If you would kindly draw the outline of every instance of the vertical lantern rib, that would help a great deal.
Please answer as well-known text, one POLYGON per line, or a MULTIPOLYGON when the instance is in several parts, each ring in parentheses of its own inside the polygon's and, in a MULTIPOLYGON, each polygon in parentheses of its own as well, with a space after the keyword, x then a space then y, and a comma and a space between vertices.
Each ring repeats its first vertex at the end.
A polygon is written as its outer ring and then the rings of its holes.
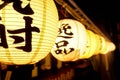
MULTIPOLYGON (((46 1, 47 0, 43 1, 43 17, 42 24, 43 22, 42 27, 43 28, 45 29, 46 23, 46 1)), ((38 52, 39 48, 39 47, 36 49, 36 50, 34 54, 36 54, 32 56, 30 63, 32 63, 32 60, 33 62, 38 53, 35 53, 38 52)), ((41 45, 40 41, 42 40, 40 39, 39 38, 39 42, 38 46, 39 46, 41 45)), ((43 33, 44 35, 44 31, 43 29, 43 33)), ((41 35, 42 35, 42 34, 41 33, 41 35)), ((43 38, 42 37, 42 39, 43 39, 43 38)))
MULTIPOLYGON (((2 21, 5 25, 6 24, 5 21, 6 23, 5 17, 6 15, 5 6, 2 11, 2 18, 3 16, 2 21)), ((12 62, 12 58, 9 50, 8 49, 4 50, 6 51, 6 55, 8 59, 8 60, 12 62)))

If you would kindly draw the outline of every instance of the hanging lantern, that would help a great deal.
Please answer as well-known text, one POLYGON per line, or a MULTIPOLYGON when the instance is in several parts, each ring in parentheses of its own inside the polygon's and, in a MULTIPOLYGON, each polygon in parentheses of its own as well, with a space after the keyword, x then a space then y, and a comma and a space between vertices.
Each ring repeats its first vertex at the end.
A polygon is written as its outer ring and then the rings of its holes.
POLYGON ((0 62, 8 64, 32 64, 37 62, 46 57, 50 51, 56 39, 58 31, 58 16, 57 9, 53 0, 0 0, 1 4, 0 5, 0 62))
POLYGON ((80 56, 80 59, 83 59, 93 57, 91 56, 95 55, 99 53, 102 46, 101 45, 101 37, 93 32, 89 30, 86 30, 87 34, 87 38, 88 38, 86 49, 83 55, 80 56))
MULTIPOLYGON (((112 52, 116 49, 116 47, 114 43, 113 42, 109 42, 108 40, 107 45, 107 50, 108 52, 107 53, 112 52)), ((105 54, 106 54, 106 53, 105 53, 105 54)))
POLYGON ((102 54, 106 54, 115 50, 116 46, 115 48, 115 44, 109 41, 105 40, 106 39, 101 36, 101 40, 102 44, 101 42, 102 47, 100 53, 102 54))
POLYGON ((86 49, 83 55, 80 56, 80 59, 86 59, 92 57, 93 55, 102 54, 107 54, 107 53, 115 50, 115 45, 111 42, 105 41, 107 40, 103 39, 105 38, 100 35, 96 34, 93 32, 89 30, 85 30, 87 31, 88 42, 87 43, 86 49))
POLYGON ((83 24, 82 24, 78 21, 71 19, 63 19, 59 21, 59 30, 55 45, 53 47, 51 51, 51 54, 57 59, 61 61, 74 61, 80 58, 78 57, 84 54, 82 53, 84 53, 86 49, 87 39, 86 30, 83 24))

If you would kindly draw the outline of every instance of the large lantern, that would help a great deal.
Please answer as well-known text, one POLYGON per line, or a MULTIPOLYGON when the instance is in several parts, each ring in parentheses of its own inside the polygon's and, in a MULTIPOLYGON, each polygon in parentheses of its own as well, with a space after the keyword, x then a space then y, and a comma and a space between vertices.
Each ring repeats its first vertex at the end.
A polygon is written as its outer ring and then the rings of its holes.
POLYGON ((51 51, 51 54, 56 58, 61 61, 74 61, 80 58, 78 57, 84 54, 82 53, 86 52, 84 51, 86 50, 87 38, 86 30, 83 24, 82 25, 79 21, 71 19, 63 19, 59 21, 59 30, 55 45, 53 47, 51 51))
POLYGON ((55 4, 53 0, 0 0, 0 40, 0 62, 2 62, 8 64, 32 64, 37 62, 47 56, 53 46, 57 36, 58 30, 58 15, 57 10, 55 4))

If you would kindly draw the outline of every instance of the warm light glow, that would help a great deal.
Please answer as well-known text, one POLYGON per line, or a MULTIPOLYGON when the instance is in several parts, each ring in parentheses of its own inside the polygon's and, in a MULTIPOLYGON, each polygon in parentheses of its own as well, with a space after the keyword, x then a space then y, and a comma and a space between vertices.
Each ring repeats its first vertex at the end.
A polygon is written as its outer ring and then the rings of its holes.
POLYGON ((88 39, 87 37, 88 41, 87 44, 86 49, 83 55, 80 56, 80 59, 90 58, 92 56, 99 53, 101 46, 101 44, 100 37, 93 32, 89 30, 87 30, 87 35, 88 39))
POLYGON ((87 37, 86 30, 83 24, 82 24, 78 21, 71 19, 62 19, 64 20, 60 20, 59 23, 59 29, 58 36, 56 40, 56 42, 54 46, 51 51, 52 55, 57 59, 61 61, 74 61, 80 58, 78 57, 82 55, 83 55, 84 52, 86 48, 87 41, 87 37))
POLYGON ((115 48, 116 48, 114 43, 111 42, 106 40, 102 37, 101 36, 102 43, 102 47, 100 53, 101 54, 106 54, 115 50, 115 48))
POLYGON ((107 54, 107 53, 115 50, 115 46, 112 42, 108 41, 105 40, 104 37, 103 37, 100 35, 96 34, 93 32, 89 30, 87 30, 87 36, 88 38, 87 37, 88 41, 86 48, 86 49, 83 55, 80 56, 80 59, 84 59, 92 57, 93 55, 102 54, 107 54))
POLYGON ((115 44, 111 42, 106 43, 109 45, 107 46, 108 52, 111 52, 115 50, 116 48, 115 44))
POLYGON ((37 62, 46 57, 49 53, 51 49, 54 44, 55 40, 57 36, 58 30, 58 16, 57 9, 53 0, 32 0, 28 1, 26 0, 22 0, 22 3, 20 4, 19 0, 15 1, 13 0, 7 4, 6 0, 2 0, 0 4, 5 6, 0 6, 0 62, 8 64, 32 64, 37 62))
POLYGON ((51 51, 52 55, 57 59, 61 61, 75 61, 79 59, 87 59, 93 56, 94 55, 102 54, 106 54, 107 53, 115 50, 115 46, 112 42, 108 41, 105 40, 103 36, 100 35, 95 33, 91 30, 86 29, 84 26, 84 25, 77 21, 72 19, 63 19, 59 21, 59 30, 55 45, 53 47, 51 51))

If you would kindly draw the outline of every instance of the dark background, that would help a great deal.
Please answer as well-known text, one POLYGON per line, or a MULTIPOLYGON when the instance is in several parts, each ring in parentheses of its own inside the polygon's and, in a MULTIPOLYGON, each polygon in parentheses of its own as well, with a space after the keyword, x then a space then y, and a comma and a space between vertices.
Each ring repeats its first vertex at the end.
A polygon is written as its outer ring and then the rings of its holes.
POLYGON ((118 1, 116 0, 74 0, 79 7, 92 19, 95 19, 108 18, 112 20, 120 20, 120 14, 119 16, 120 12, 119 9, 120 11, 120 6, 118 1))

